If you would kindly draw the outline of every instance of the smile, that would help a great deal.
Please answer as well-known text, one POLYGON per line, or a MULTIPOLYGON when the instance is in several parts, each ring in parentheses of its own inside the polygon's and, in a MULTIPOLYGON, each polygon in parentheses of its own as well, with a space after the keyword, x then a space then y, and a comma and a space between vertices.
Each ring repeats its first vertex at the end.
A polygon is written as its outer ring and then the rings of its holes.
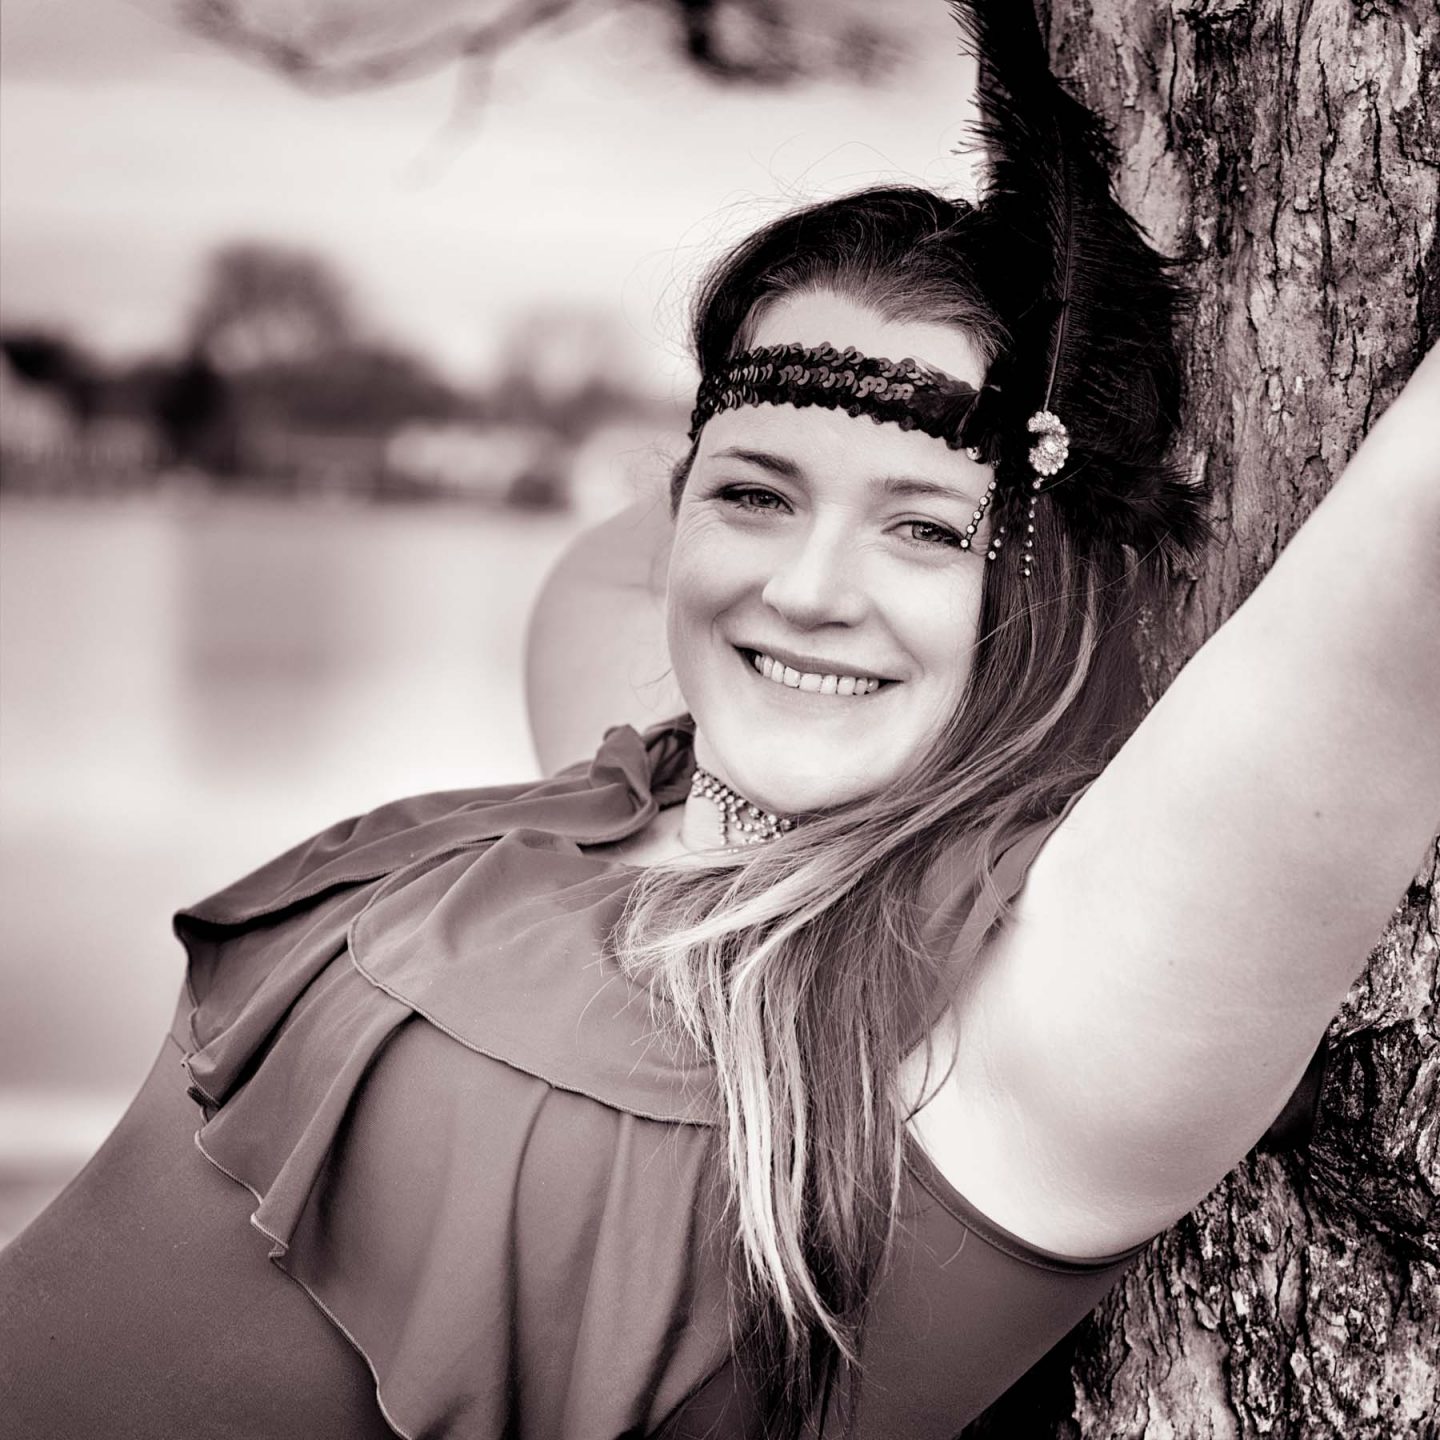
POLYGON ((744 650, 744 654, 753 668, 766 679, 778 684, 807 693, 858 697, 874 693, 885 683, 874 677, 800 671, 762 652, 744 650))

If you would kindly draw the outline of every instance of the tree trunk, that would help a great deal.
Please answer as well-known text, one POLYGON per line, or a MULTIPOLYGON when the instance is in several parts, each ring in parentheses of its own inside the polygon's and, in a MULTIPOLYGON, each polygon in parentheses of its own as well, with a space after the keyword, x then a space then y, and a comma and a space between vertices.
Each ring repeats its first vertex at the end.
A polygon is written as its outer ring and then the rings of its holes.
MULTIPOLYGON (((1440 330, 1440 13, 1428 0, 1055 0, 1049 29, 1055 69, 1110 125, 1124 159, 1120 196, 1162 250, 1191 260, 1198 299, 1189 351, 1193 464, 1214 486, 1218 539, 1178 605, 1151 618, 1141 645, 1145 684, 1151 700, 1259 580, 1440 330)), ((1330 1033, 1333 1049, 1314 1140, 1294 1156, 1253 1156, 1150 1250, 1098 1313, 974 1427, 976 1437, 1321 1437, 1440 1436, 1440 1135, 1437 991, 1440 987, 1440 875, 1433 847, 1330 1033)))

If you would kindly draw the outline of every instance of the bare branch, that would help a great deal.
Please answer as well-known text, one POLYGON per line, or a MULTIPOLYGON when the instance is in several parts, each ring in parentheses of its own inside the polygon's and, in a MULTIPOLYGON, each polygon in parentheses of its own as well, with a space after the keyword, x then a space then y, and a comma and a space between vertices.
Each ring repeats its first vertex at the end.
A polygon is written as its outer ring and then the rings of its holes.
POLYGON ((467 62, 493 62, 508 48, 534 32, 566 22, 585 23, 634 5, 664 17, 681 61, 712 81, 774 87, 805 78, 837 73, 867 83, 891 71, 904 53, 903 15, 880 19, 881 9, 864 0, 830 0, 821 8, 796 0, 507 0, 413 0, 403 7, 356 0, 165 0, 168 9, 188 30, 315 93, 338 94, 384 86, 467 62))
POLYGON ((379 87, 431 73, 457 61, 498 53, 527 34, 553 23, 585 4, 587 0, 519 0, 484 23, 449 23, 422 37, 346 61, 327 58, 325 53, 338 38, 351 39, 358 31, 343 32, 332 24, 319 26, 308 45, 251 18, 252 8, 243 0, 183 0, 178 15, 187 28, 227 49, 278 72, 300 86, 320 93, 337 94, 379 87))

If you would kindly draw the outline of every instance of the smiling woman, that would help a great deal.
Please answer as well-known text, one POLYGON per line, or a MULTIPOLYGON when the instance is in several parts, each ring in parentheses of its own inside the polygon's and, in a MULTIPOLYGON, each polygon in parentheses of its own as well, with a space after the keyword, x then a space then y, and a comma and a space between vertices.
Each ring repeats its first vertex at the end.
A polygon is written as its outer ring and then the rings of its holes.
MULTIPOLYGON (((933 744, 958 708, 978 635, 985 551, 960 545, 989 479, 985 469, 927 435, 853 420, 845 411, 771 405, 731 409, 705 424, 680 496, 669 573, 669 644, 677 682, 697 723, 696 762, 770 810, 803 815, 870 792, 905 775, 933 744)), ((768 311, 756 330, 760 344, 782 337, 807 345, 827 336, 870 354, 924 354, 981 377, 964 332, 892 322, 832 293, 800 295, 768 311)))
MULTIPOLYGON (((1012 1225, 1016 1208, 987 1172, 990 1206, 982 1218, 952 1181, 954 1136, 972 1133, 989 1098, 953 1033, 982 1020, 961 998, 979 969, 980 941, 1046 833, 1112 752, 1121 730, 1114 679, 1136 593, 1119 548, 1034 510, 1019 490, 998 396, 1008 326, 977 281, 995 262, 991 216, 911 189, 861 193, 790 216, 750 239, 713 274, 696 315, 703 370, 690 451, 675 472, 665 598, 669 656, 692 723, 697 780, 690 802, 627 842, 622 853, 650 865, 630 892, 618 953, 712 1060, 723 1109, 731 1211, 739 1238, 731 1275, 744 1374, 771 1415, 805 1414, 832 1401, 880 1433, 940 1433, 970 1412, 980 1374, 1012 1376, 1080 1316, 1142 1233, 1063 1234, 1012 1225), (1003 1291, 982 1317, 1005 1354, 951 1340, 934 1358, 895 1370, 883 1357, 893 1339, 870 1301, 887 1254, 911 1279, 900 1312, 951 1305, 957 1332, 976 1333, 975 1295, 1003 1291), (979 1270, 941 1274, 929 1267, 959 1248, 979 1270), (926 1215, 934 1225, 917 1256, 901 1236, 926 1215), (930 1211, 913 1189, 924 1172, 942 1208, 930 1211)), ((1132 403, 1106 444, 1161 452, 1173 418, 1157 404, 1132 403)), ((1138 322, 1157 375, 1175 362, 1160 312, 1138 322)), ((605 605, 605 625, 572 633, 564 654, 598 642, 605 627, 630 641, 624 611, 605 605)), ((541 722, 561 698, 534 686, 531 699, 541 722)), ((1187 512, 1181 493, 1168 514, 1182 536, 1187 512)))
POLYGON ((1428 359, 1274 570, 1129 735, 1118 682, 1140 604, 1203 536, 1199 496, 1167 464, 1179 412, 1175 285, 1113 200, 1090 118, 1054 91, 1033 26, 999 5, 984 8, 996 187, 978 208, 910 188, 866 191, 776 221, 723 260, 700 297, 695 337, 702 382, 667 524, 608 526, 561 566, 532 635, 535 719, 546 752, 554 714, 592 726, 636 717, 630 655, 659 646, 650 578, 665 571, 665 633, 683 713, 647 731, 611 728, 596 754, 539 783, 416 797, 338 824, 177 917, 190 978, 152 1079, 90 1168, 4 1255, 0 1344, 8 1419, 34 1435, 481 1436, 949 1439, 1096 1304, 1148 1238, 1183 1214, 1264 1135, 1296 1086, 1440 811, 1439 483, 1426 431, 1440 391, 1440 359, 1428 359), (994 64, 1023 88, 1063 166, 1061 204, 1004 136, 1018 120, 994 64), (1075 284, 1076 246, 1099 272, 1075 284))

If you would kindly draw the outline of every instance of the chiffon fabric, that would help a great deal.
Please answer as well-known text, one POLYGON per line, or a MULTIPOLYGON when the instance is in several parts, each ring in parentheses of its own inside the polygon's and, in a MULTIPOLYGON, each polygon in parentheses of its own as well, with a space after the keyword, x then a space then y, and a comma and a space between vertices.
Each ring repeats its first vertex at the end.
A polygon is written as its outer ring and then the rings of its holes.
MULTIPOLYGON (((0 1331, 9 1412, 26 1434, 454 1437, 458 1440, 709 1436, 729 1440, 758 1434, 753 1399, 731 1355, 724 1294, 729 1250, 711 1159, 717 1112, 706 1058, 661 1035, 648 993, 620 972, 604 947, 636 872, 593 848, 635 833, 686 793, 693 762, 687 724, 611 732, 593 762, 544 783, 410 798, 331 828, 176 918, 190 967, 176 1027, 139 1101, 94 1163, 0 1262, 0 1280, 16 1304, 0 1331)), ((871 1302, 861 1388, 833 1412, 824 1434, 948 1440, 1096 1305, 1134 1253, 1081 1261, 1039 1251, 981 1216, 910 1146, 895 1244, 871 1302)), ((947 857, 931 876, 929 936, 961 968, 976 952, 1055 820, 1017 840, 982 893, 959 857, 947 857)))

